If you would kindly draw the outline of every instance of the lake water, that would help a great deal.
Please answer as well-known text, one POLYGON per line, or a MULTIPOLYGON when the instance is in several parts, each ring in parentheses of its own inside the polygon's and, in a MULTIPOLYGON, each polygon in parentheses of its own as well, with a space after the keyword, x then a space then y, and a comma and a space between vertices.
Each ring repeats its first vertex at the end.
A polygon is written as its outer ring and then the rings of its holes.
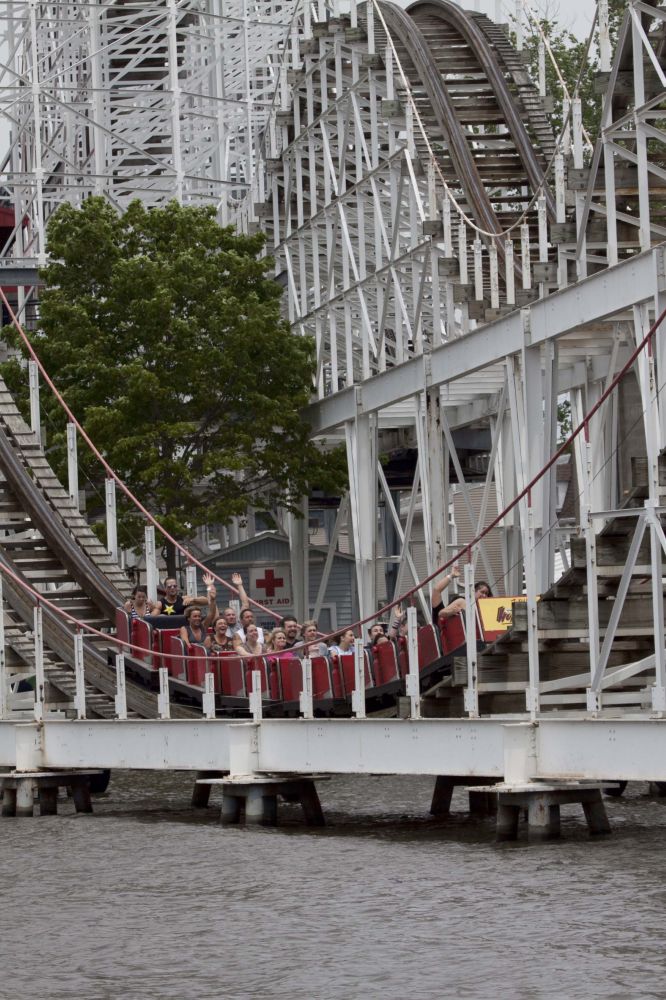
POLYGON ((278 829, 220 827, 216 805, 203 812, 189 809, 193 778, 187 775, 115 772, 107 795, 94 800, 95 815, 76 815, 70 803, 61 800, 59 817, 1 820, 0 998, 61 1000, 257 998, 428 1000, 439 998, 666 997, 664 930, 666 919, 666 800, 650 799, 646 785, 630 785, 622 799, 607 802, 614 835, 590 842, 579 806, 563 808, 563 840, 543 845, 494 844, 493 820, 468 820, 462 791, 455 794, 451 818, 434 820, 427 814, 434 779, 346 777, 320 783, 319 792, 329 825, 320 831, 304 828, 298 806, 282 806, 278 829))

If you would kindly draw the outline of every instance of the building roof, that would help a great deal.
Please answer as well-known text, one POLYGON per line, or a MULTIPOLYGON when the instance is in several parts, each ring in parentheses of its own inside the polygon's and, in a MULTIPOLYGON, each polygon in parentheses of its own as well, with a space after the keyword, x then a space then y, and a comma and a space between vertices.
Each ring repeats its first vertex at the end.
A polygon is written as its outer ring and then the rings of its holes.
MULTIPOLYGON (((238 543, 215 551, 201 560, 205 564, 211 564, 220 560, 241 563, 243 555, 247 563, 247 550, 267 542, 277 543, 289 550, 289 540, 287 535, 281 532, 273 530, 267 530, 238 543), (235 560, 227 557, 236 556, 242 557, 235 560)), ((325 560, 328 550, 326 546, 309 545, 308 552, 325 560)), ((336 551, 333 559, 340 559, 351 563, 355 562, 354 556, 336 551)))

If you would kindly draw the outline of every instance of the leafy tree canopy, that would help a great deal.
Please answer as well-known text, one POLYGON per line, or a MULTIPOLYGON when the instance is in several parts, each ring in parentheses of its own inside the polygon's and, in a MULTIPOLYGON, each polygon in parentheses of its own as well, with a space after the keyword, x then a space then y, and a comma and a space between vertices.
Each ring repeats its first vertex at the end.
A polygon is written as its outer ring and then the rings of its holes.
MULTIPOLYGON (((594 143, 599 134, 601 115, 601 95, 595 85, 595 77, 599 70, 598 47, 598 29, 588 52, 587 38, 579 39, 559 22, 559 4, 546 3, 541 5, 542 14, 539 23, 550 46, 569 93, 573 96, 578 82, 578 95, 581 99, 583 124, 594 143)), ((553 112, 550 117, 556 136, 560 131, 564 120, 563 111, 564 93, 551 59, 546 52, 546 92, 553 97, 553 112)), ((525 39, 525 51, 532 78, 536 81, 538 77, 538 52, 541 35, 532 21, 528 21, 525 39)), ((609 0, 609 26, 611 45, 615 45, 628 0, 609 0)))
MULTIPOLYGON (((265 511, 280 505, 292 510, 313 485, 335 492, 344 484, 344 460, 339 453, 322 454, 309 439, 302 412, 310 397, 314 366, 314 346, 311 338, 295 336, 280 316, 281 288, 268 277, 272 260, 258 257, 264 236, 244 236, 218 225, 211 209, 179 206, 175 201, 160 209, 147 209, 137 200, 120 216, 105 199, 95 196, 76 208, 64 203, 53 216, 48 229, 49 264, 41 273, 47 285, 40 298, 40 327, 32 336, 36 351, 75 414, 112 467, 169 532, 184 540, 203 524, 224 523, 246 511, 248 504, 265 511)), ((52 462, 61 476, 66 470, 65 419, 56 401, 43 391, 42 400, 52 462)), ((142 538, 141 519, 122 496, 118 496, 120 541, 129 547, 142 538)), ((16 359, 1 366, 10 388, 24 391, 25 377, 16 359)), ((92 456, 79 454, 86 476, 99 483, 104 476, 92 456)), ((5 331, 7 338, 20 346, 12 331, 5 331)))

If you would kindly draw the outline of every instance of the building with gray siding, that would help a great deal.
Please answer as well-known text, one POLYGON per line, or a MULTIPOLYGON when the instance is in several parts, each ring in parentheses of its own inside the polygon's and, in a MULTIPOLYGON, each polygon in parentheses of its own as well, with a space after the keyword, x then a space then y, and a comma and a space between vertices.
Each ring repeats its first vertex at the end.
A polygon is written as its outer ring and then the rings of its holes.
MULTIPOLYGON (((272 628, 277 619, 271 613, 278 616, 293 612, 291 569, 288 537, 275 531, 265 531, 251 538, 217 552, 203 561, 217 576, 230 582, 233 572, 240 572, 248 596, 270 610, 262 612, 255 609, 256 622, 263 627, 272 628)), ((324 632, 333 631, 358 619, 357 608, 355 566, 353 556, 335 552, 330 573, 317 618, 320 630, 324 632)), ((327 552, 326 547, 308 546, 310 614, 313 613, 322 578, 327 552)), ((221 609, 226 603, 224 587, 218 584, 218 605, 221 609)))

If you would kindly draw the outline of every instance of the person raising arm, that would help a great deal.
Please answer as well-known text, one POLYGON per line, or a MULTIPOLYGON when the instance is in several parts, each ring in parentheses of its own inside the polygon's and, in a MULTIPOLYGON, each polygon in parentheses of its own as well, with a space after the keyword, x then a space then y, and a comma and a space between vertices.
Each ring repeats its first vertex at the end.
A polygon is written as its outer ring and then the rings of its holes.
POLYGON ((464 609, 465 605, 464 598, 457 598, 445 607, 442 598, 442 594, 446 587, 455 579, 460 578, 460 573, 457 562, 451 568, 451 572, 445 575, 433 585, 431 601, 432 613, 432 620, 437 625, 440 615, 444 618, 451 617, 464 609))

